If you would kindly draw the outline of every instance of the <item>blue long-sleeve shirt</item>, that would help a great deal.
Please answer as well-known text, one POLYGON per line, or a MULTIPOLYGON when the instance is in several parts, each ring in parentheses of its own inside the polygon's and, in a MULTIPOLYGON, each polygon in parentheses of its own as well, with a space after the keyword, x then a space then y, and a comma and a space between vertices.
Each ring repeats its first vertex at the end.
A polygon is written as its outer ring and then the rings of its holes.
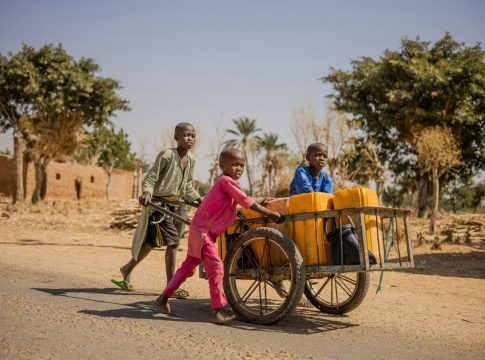
POLYGON ((322 170, 320 173, 318 178, 315 178, 311 175, 309 166, 298 166, 295 171, 294 177, 290 185, 289 196, 305 193, 316 192, 333 193, 333 186, 334 182, 326 172, 322 170))

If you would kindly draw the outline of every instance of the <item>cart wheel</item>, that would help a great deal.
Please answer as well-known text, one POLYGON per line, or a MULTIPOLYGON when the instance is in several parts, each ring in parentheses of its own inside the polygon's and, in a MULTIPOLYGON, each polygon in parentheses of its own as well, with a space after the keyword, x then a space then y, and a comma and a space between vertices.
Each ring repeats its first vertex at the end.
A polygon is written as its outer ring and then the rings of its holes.
POLYGON ((240 317, 248 322, 260 324, 272 324, 282 320, 285 316, 293 311, 300 300, 305 287, 305 270, 302 257, 294 243, 284 236, 277 230, 265 227, 261 227, 244 232, 231 247, 224 261, 224 288, 229 304, 240 317))
POLYGON ((370 281, 370 274, 367 272, 359 272, 357 273, 342 273, 334 274, 318 279, 308 279, 305 283, 305 295, 312 304, 322 312, 334 314, 343 314, 354 310, 364 299, 368 290, 370 281))

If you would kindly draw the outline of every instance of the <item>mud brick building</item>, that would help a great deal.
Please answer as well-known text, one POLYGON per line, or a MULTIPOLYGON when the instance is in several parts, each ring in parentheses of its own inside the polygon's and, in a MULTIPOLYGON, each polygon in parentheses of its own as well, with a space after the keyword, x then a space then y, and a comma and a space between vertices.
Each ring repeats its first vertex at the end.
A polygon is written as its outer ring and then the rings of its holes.
MULTIPOLYGON (((47 174, 46 191, 45 200, 51 200, 62 199, 66 200, 85 199, 106 199, 105 191, 108 177, 102 168, 94 166, 86 166, 77 164, 65 163, 51 162, 48 167, 47 174)), ((110 199, 116 200, 129 199, 137 196, 137 185, 139 185, 134 172, 115 169, 112 174, 110 195, 110 199)), ((14 168, 14 160, 12 156, 6 155, 0 155, 0 193, 11 197, 15 189, 14 168)), ((35 176, 33 164, 29 163, 24 170, 24 186, 26 199, 30 199, 34 190, 35 176)))

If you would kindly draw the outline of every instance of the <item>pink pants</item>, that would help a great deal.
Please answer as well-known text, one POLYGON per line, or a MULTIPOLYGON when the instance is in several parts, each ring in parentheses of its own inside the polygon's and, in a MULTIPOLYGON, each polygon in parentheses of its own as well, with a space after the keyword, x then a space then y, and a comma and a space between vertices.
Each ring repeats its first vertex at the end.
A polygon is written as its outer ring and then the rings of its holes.
POLYGON ((201 262, 208 276, 210 291, 212 309, 217 309, 226 305, 227 301, 223 291, 223 287, 222 282, 224 273, 223 264, 216 249, 214 241, 207 235, 203 235, 204 241, 202 246, 201 259, 188 255, 174 275, 163 292, 166 297, 170 297, 188 277, 193 276, 195 273, 196 268, 201 262))

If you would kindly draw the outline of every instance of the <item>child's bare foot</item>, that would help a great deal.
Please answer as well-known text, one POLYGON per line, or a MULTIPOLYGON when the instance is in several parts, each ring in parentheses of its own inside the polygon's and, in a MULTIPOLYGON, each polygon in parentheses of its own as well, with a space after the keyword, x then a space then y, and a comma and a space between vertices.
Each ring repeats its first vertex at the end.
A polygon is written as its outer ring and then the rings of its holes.
POLYGON ((131 277, 130 275, 132 274, 127 274, 126 270, 125 272, 126 265, 124 265, 120 267, 120 272, 122 276, 123 280, 125 280, 129 282, 131 281, 131 277))
POLYGON ((168 302, 168 298, 164 295, 160 295, 157 299, 153 301, 153 303, 162 313, 170 315, 174 315, 174 314, 171 310, 170 306, 168 302))
POLYGON ((225 325, 229 323, 237 317, 234 315, 224 315, 221 310, 222 309, 217 309, 212 311, 212 316, 211 314, 210 322, 221 325, 225 325))

